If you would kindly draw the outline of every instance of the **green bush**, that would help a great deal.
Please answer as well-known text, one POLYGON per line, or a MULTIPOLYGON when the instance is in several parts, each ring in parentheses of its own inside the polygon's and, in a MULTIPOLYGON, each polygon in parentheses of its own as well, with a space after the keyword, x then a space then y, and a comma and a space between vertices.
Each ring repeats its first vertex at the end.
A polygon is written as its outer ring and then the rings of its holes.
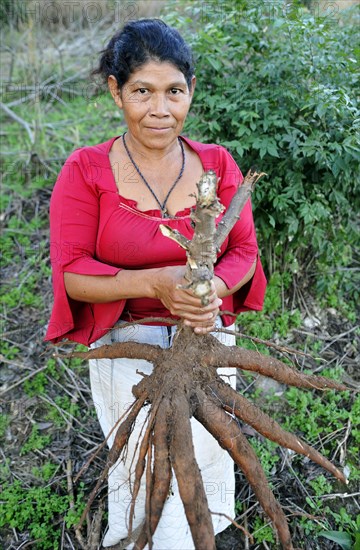
POLYGON ((0 21, 3 25, 8 24, 8 25, 17 24, 23 20, 21 10, 21 4, 19 0, 1 0, 0 7, 0 21))
POLYGON ((196 1, 184 6, 183 15, 170 16, 165 19, 181 30, 191 44, 198 61, 197 70, 198 84, 187 131, 190 135, 205 141, 220 143, 228 148, 244 171, 255 165, 268 174, 258 185, 254 198, 258 234, 268 273, 281 270, 309 278, 323 294, 330 294, 340 286, 344 296, 358 298, 359 283, 353 280, 354 272, 345 269, 354 262, 354 245, 356 237, 355 214, 359 204, 359 167, 360 151, 359 140, 360 112, 356 98, 358 79, 354 38, 358 21, 356 11, 344 12, 340 15, 326 12, 322 16, 294 3, 273 2, 269 3, 234 0, 220 3, 196 1))

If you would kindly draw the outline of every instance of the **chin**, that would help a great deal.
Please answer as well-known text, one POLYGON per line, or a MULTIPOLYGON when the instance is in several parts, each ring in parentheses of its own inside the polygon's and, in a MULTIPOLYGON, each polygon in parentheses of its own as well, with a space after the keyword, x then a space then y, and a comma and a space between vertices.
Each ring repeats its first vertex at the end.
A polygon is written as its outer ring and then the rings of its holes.
POLYGON ((168 146, 169 145, 178 138, 179 134, 174 132, 167 132, 163 134, 161 133, 152 135, 151 137, 143 141, 148 144, 150 144, 148 145, 155 148, 159 147, 159 148, 168 146))

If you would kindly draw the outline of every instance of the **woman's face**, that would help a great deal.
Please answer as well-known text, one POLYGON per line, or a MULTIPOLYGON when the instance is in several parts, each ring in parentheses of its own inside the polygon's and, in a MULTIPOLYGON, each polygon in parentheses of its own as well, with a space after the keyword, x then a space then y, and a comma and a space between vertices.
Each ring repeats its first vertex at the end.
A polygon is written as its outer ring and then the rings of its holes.
POLYGON ((143 147, 153 149, 165 149, 173 143, 181 132, 190 106, 195 84, 195 78, 193 76, 191 90, 189 90, 184 74, 170 62, 162 62, 150 61, 131 74, 129 79, 119 92, 115 77, 111 75, 108 81, 110 90, 117 106, 123 110, 128 129, 129 137, 143 147))

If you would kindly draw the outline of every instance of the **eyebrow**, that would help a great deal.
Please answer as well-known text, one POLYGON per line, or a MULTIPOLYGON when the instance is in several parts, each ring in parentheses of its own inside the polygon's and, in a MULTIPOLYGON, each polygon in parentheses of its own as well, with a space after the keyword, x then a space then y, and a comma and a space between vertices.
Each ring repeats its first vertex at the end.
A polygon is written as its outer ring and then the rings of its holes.
MULTIPOLYGON (((151 87, 155 84, 140 80, 136 80, 134 81, 129 83, 130 86, 139 85, 143 86, 144 87, 151 87)), ((182 81, 177 81, 172 83, 167 87, 172 88, 183 87, 187 87, 187 83, 182 81)))

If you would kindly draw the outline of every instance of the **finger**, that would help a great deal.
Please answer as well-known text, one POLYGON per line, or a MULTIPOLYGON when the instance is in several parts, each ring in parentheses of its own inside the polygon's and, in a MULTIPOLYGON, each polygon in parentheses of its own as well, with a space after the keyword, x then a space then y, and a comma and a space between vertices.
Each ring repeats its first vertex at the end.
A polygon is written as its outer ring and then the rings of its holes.
POLYGON ((194 326, 193 327, 194 332, 197 334, 206 334, 211 332, 215 330, 216 326, 216 321, 219 311, 217 311, 216 313, 215 311, 213 318, 207 322, 198 324, 198 323, 194 326))
POLYGON ((222 299, 221 299, 216 296, 210 303, 205 306, 201 307, 202 311, 212 311, 216 309, 219 309, 223 302, 222 299))
MULTIPOLYGON (((176 296, 176 300, 185 304, 190 304, 194 306, 199 308, 203 307, 202 298, 197 296, 192 292, 184 291, 184 292, 180 294, 180 293, 176 296)), ((216 295, 210 295, 207 300, 207 303, 213 302, 216 298, 216 295)))
POLYGON ((203 334, 207 334, 213 332, 215 328, 215 325, 210 326, 212 327, 194 327, 194 329, 193 329, 195 333, 200 335, 203 334))
POLYGON ((210 324, 211 325, 204 326, 202 325, 193 327, 194 332, 197 334, 206 334, 214 331, 216 327, 216 325, 215 321, 210 324))
POLYGON ((179 316, 189 323, 195 326, 197 324, 202 325, 200 324, 208 325, 214 322, 218 314, 219 310, 220 309, 216 308, 214 310, 203 313, 199 311, 189 312, 182 312, 179 316))
POLYGON ((171 306, 170 310, 173 315, 177 315, 181 317, 185 317, 195 321, 196 317, 199 321, 204 321, 208 318, 211 318, 211 314, 215 312, 217 313, 222 303, 221 299, 218 298, 206 306, 196 305, 188 303, 174 302, 171 306))
POLYGON ((219 311, 218 308, 212 312, 201 315, 198 314, 196 315, 187 314, 183 316, 184 322, 188 326, 197 327, 195 326, 204 327, 210 327, 214 325, 217 316, 219 311))
POLYGON ((193 291, 188 290, 184 290, 180 289, 182 290, 178 290, 178 293, 174 296, 176 296, 175 301, 179 303, 190 304, 191 304, 196 307, 201 307, 201 298, 200 298, 193 293, 193 291))

